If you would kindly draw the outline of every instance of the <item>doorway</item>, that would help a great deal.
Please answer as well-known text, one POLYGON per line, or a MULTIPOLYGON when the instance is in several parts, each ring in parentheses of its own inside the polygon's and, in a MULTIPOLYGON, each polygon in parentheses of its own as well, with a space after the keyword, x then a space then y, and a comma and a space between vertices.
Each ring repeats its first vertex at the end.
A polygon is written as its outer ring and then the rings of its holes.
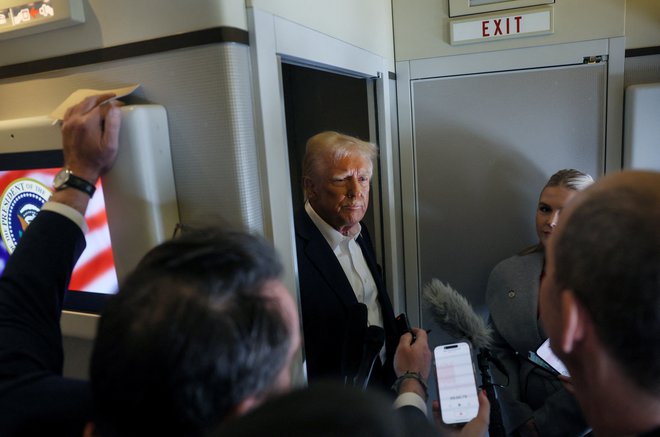
MULTIPOLYGON (((284 101, 292 202, 294 211, 302 209, 304 205, 304 195, 302 187, 302 165, 307 140, 312 136, 323 131, 330 130, 353 136, 363 140, 377 143, 377 138, 371 138, 370 127, 370 99, 373 94, 373 81, 283 62, 281 67, 284 101)), ((372 186, 371 193, 371 203, 363 220, 376 239, 374 217, 374 198, 377 193, 372 186)), ((375 170, 372 184, 377 185, 377 175, 375 170)), ((378 163, 373 163, 376 170, 378 163)))

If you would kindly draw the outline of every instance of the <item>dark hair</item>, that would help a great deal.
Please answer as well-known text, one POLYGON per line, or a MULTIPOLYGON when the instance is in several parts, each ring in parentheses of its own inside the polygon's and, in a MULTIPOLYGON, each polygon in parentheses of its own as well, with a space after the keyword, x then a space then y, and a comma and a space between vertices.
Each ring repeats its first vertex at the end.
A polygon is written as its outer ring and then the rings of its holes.
POLYGON ((571 288, 590 313, 601 341, 612 357, 618 361, 629 378, 646 391, 660 393, 660 348, 658 344, 660 337, 660 200, 657 194, 627 186, 621 186, 590 193, 574 210, 556 242, 555 258, 557 279, 562 288, 571 288))
POLYGON ((409 424, 392 406, 392 401, 385 392, 368 390, 364 391, 330 380, 317 382, 307 388, 301 389, 273 399, 244 416, 225 422, 217 429, 210 433, 208 437, 245 437, 266 435, 270 436, 359 437, 386 437, 423 436, 430 435, 427 430, 433 430, 432 424, 423 427, 424 418, 409 424))
POLYGON ((189 233, 161 245, 149 252, 107 305, 102 315, 91 363, 91 383, 97 411, 96 423, 103 437, 115 435, 199 435, 225 418, 240 401, 251 395, 266 395, 286 362, 291 340, 281 309, 263 294, 263 284, 280 276, 281 266, 273 248, 261 238, 243 233, 213 229, 189 233))

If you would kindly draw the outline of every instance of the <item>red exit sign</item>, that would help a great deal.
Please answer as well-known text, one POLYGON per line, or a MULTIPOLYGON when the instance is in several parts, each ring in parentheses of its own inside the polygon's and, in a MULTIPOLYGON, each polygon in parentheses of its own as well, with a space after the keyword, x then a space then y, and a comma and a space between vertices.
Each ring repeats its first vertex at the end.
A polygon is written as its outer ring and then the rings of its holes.
POLYGON ((483 20, 482 23, 482 37, 486 38, 486 37, 501 35, 521 34, 521 24, 523 16, 519 15, 512 17, 498 18, 483 20))
POLYGON ((457 44, 486 41, 498 39, 546 34, 553 32, 553 7, 546 8, 504 15, 474 17, 467 19, 451 20, 450 25, 450 44, 457 44))

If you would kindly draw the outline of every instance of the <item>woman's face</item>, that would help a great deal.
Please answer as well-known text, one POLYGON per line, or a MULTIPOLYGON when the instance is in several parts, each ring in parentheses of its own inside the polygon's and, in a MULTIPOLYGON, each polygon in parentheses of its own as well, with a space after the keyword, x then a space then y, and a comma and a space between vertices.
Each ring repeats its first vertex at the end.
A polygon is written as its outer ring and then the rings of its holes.
POLYGON ((548 239, 556 227, 558 223, 560 212, 569 201, 576 193, 576 191, 562 186, 545 187, 540 196, 536 214, 536 230, 540 242, 545 247, 548 239))

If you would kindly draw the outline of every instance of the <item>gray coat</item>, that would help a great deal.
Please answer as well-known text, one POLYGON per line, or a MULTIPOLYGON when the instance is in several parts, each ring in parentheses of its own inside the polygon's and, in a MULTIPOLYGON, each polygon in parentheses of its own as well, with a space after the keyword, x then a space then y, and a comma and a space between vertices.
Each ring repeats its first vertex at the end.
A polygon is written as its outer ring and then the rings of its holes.
MULTIPOLYGON (((492 271, 488 282, 486 299, 494 332, 494 341, 493 352, 503 363, 509 374, 509 383, 507 387, 499 390, 504 421, 508 434, 514 434, 516 429, 533 417, 541 436, 571 437, 583 435, 588 432, 588 428, 573 396, 567 392, 560 381, 553 375, 530 364, 525 358, 529 350, 534 351, 547 339, 538 316, 538 293, 544 262, 544 253, 535 252, 527 255, 511 257, 499 263, 492 271)), ((506 378, 501 375, 496 375, 496 381, 506 385, 506 378)))

